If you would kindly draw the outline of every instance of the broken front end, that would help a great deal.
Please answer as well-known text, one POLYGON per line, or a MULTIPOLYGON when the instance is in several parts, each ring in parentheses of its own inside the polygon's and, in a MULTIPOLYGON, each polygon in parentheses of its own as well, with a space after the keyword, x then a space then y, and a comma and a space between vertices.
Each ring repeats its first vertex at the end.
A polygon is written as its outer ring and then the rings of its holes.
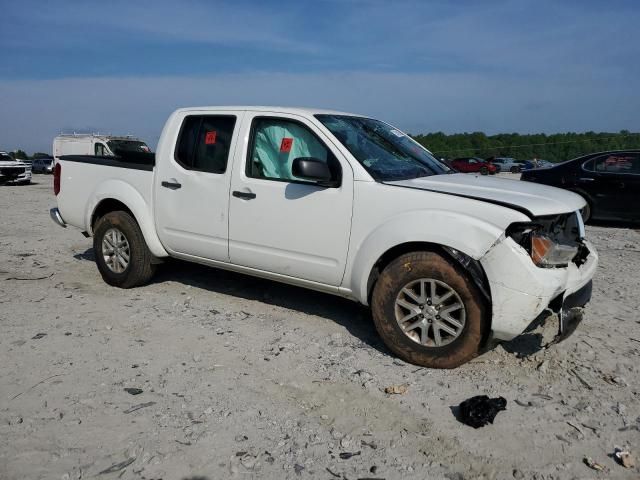
POLYGON ((585 239, 585 228, 579 211, 567 214, 539 217, 530 222, 512 224, 501 238, 480 261, 486 274, 491 292, 492 308, 492 330, 494 339, 510 340, 520 334, 547 308, 557 312, 560 324, 557 340, 564 339, 573 332, 583 318, 583 307, 590 301, 592 280, 598 261, 598 255, 592 244, 585 239))

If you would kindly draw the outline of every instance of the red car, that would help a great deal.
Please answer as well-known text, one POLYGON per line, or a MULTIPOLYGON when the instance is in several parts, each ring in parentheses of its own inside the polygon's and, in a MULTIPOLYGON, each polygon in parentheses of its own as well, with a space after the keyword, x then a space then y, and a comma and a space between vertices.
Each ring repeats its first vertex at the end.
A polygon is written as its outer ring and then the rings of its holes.
POLYGON ((475 157, 464 157, 455 159, 451 162, 454 169, 460 172, 478 172, 484 175, 497 173, 497 169, 495 165, 482 159, 475 157))

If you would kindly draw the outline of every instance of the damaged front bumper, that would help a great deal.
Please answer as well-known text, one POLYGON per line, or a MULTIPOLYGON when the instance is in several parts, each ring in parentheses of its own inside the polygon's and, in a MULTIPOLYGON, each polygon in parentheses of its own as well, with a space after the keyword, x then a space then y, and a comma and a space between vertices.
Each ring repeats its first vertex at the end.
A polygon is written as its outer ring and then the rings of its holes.
POLYGON ((570 336, 576 329, 583 319, 584 313, 584 306, 590 301, 592 293, 592 279, 577 291, 569 295, 564 297, 559 309, 557 312, 559 320, 559 331, 553 343, 559 342, 570 336))
POLYGON ((598 263, 598 254, 592 244, 585 240, 584 245, 586 252, 583 263, 579 266, 574 263, 562 268, 541 268, 534 265, 528 252, 510 238, 506 237, 492 248, 480 261, 489 282, 492 305, 492 337, 498 340, 510 340, 521 334, 543 311, 549 308, 557 312, 560 320, 560 329, 558 340, 564 339, 573 332, 582 319, 582 308, 590 301, 592 280, 598 263))

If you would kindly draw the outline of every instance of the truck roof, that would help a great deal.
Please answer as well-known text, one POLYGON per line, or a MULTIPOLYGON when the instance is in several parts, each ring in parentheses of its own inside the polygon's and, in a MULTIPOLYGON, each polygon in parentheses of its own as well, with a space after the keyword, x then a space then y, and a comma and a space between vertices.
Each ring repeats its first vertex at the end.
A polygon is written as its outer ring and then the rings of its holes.
POLYGON ((264 106, 248 106, 202 106, 181 108, 175 111, 178 112, 203 111, 255 111, 262 112, 285 113, 304 115, 328 114, 337 115, 346 115, 363 117, 363 115, 340 111, 327 109, 323 109, 303 107, 264 106))
POLYGON ((141 141, 140 139, 134 136, 123 136, 113 135, 94 133, 74 133, 72 134, 60 134, 54 138, 60 140, 69 140, 87 138, 93 138, 105 140, 122 140, 137 141, 141 141))

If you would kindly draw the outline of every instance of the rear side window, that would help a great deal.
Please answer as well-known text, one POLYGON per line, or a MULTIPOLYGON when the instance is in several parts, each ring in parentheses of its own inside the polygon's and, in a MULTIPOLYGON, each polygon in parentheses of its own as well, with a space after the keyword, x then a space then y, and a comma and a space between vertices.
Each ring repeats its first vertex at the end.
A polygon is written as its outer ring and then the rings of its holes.
POLYGON ((186 169, 221 174, 226 171, 233 132, 236 120, 236 116, 208 115, 187 116, 183 123, 176 148, 175 160, 186 169))
POLYGON ((635 174, 640 173, 640 164, 638 156, 634 154, 615 154, 611 155, 605 155, 595 160, 595 171, 606 173, 635 174))

